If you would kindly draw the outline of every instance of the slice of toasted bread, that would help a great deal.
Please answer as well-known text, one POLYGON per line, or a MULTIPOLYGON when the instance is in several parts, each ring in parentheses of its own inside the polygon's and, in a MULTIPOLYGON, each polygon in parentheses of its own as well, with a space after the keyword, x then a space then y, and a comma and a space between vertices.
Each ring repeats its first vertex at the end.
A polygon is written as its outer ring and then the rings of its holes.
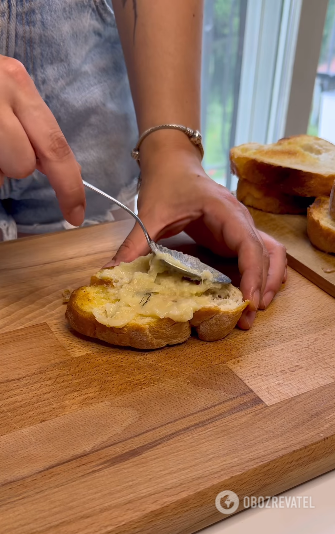
POLYGON ((331 253, 335 253, 335 221, 329 216, 329 197, 318 197, 312 205, 312 206, 308 208, 307 217, 307 230, 308 236, 312 244, 319 249, 325 252, 331 253))
POLYGON ((191 327, 195 328, 200 339, 210 341, 221 339, 232 331, 249 302, 243 300, 241 292, 232 285, 216 284, 204 279, 200 284, 184 278, 181 274, 164 272, 161 268, 153 268, 153 258, 151 254, 128 264, 122 264, 118 267, 100 270, 92 279, 90 286, 81 287, 72 293, 67 307, 66 316, 72 328, 82 334, 100 339, 112 344, 143 349, 154 349, 187 341, 191 333, 191 327))
POLYGON ((274 186, 283 193, 290 195, 310 197, 329 195, 335 178, 335 145, 316 137, 305 135, 300 135, 282 139, 275 144, 265 145, 254 143, 249 143, 232 148, 230 152, 231 171, 241 179, 260 185, 274 186))
POLYGON ((283 193, 275 188, 262 185, 254 184, 246 180, 239 180, 238 183, 236 195, 238 200, 247 206, 253 207, 266 212, 278 214, 306 214, 307 208, 314 200, 314 198, 289 195, 283 193))

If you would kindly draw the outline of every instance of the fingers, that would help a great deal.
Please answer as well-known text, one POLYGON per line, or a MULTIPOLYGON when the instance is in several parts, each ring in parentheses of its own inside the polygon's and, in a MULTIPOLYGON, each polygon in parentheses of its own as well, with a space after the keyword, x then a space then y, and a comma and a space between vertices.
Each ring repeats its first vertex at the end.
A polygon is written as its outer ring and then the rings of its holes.
POLYGON ((253 322, 266 284, 269 261, 269 256, 262 239, 255 227, 252 218, 248 216, 247 209, 223 188, 216 186, 214 193, 205 201, 204 210, 204 215, 201 220, 193 221, 186 229, 187 233, 197 242, 223 256, 237 256, 241 280, 240 286, 244 299, 252 302, 241 318, 239 324, 243 328, 248 329, 253 322))
MULTIPOLYGON (((224 192, 216 195, 216 199, 210 198, 210 205, 206 205, 206 223, 213 235, 217 235, 217 241, 219 246, 215 246, 215 251, 225 255, 227 249, 238 256, 238 263, 241 276, 240 288, 245 300, 251 301, 250 305, 244 312, 239 322, 240 327, 246 329, 250 328, 255 318, 256 313, 265 292, 277 290, 277 279, 276 274, 270 277, 272 281, 269 285, 270 254, 263 239, 264 235, 257 230, 247 209, 232 196, 224 192), (217 230, 219 226, 221 230, 220 235, 217 230)), ((197 240, 195 235, 191 236, 197 240)))
POLYGON ((140 256, 148 254, 151 251, 142 229, 137 222, 134 227, 130 233, 122 244, 118 250, 116 254, 111 261, 104 265, 104 268, 118 265, 122 262, 130 262, 140 256))
POLYGON ((252 325, 255 319, 257 310, 262 299, 266 284, 267 275, 269 266, 269 256, 263 242, 255 228, 252 227, 247 217, 243 222, 240 220, 239 229, 239 236, 236 241, 236 251, 238 255, 238 261, 239 269, 241 276, 240 289, 245 300, 250 300, 250 304, 243 313, 237 325, 243 329, 249 329, 252 325))
POLYGON ((32 80, 21 63, 11 58, 2 57, 0 59, 0 71, 2 82, 0 89, 0 100, 2 104, 0 126, 2 133, 0 140, 6 139, 5 143, 0 150, 0 167, 8 176, 16 178, 23 178, 32 172, 36 167, 48 177, 51 185, 55 191, 64 217, 73 225, 78 226, 83 222, 85 207, 85 195, 79 168, 71 149, 67 143, 53 115, 38 93, 32 80), (38 162, 36 166, 36 157, 38 162))
POLYGON ((210 249, 217 254, 230 257, 237 256, 239 269, 242 276, 240 286, 244 299, 251 301, 249 311, 257 310, 266 281, 269 258, 261 238, 256 229, 245 215, 240 203, 230 194, 224 194, 222 199, 218 194, 214 199, 210 197, 210 202, 206 203, 204 216, 188 225, 186 232, 198 243, 210 249))
POLYGON ((243 329, 244 330, 249 330, 251 327, 256 317, 256 311, 252 311, 244 310, 244 311, 240 319, 237 324, 239 328, 243 329))
POLYGON ((47 106, 40 98, 36 90, 32 86, 30 106, 26 106, 22 99, 18 99, 15 111, 29 138, 39 162, 39 167, 47 177, 55 192, 65 219, 75 226, 79 225, 83 222, 85 211, 85 195, 79 167, 73 154, 53 115, 47 106))
MULTIPOLYGON (((259 304, 259 309, 266 309, 269 305, 280 288, 282 284, 286 282, 287 278, 287 265, 286 250, 284 246, 268 235, 263 232, 259 232, 261 238, 268 251, 270 263, 268 269, 266 282, 262 297, 259 304)), ((239 327, 246 330, 250 328, 256 316, 256 312, 254 311, 245 310, 242 315, 238 323, 239 327)))
MULTIPOLYGON (((121 262, 130 262, 140 256, 148 254, 150 252, 150 248, 141 227, 136 223, 130 233, 120 247, 111 261, 103 267, 109 267, 117 265, 121 262)), ((186 217, 183 221, 178 220, 172 223, 173 224, 164 225, 160 219, 159 214, 155 209, 150 211, 147 211, 145 217, 140 213, 139 215, 151 237, 156 241, 160 239, 170 237, 177 234, 183 230, 190 220, 186 217)))
POLYGON ((229 210, 224 216, 222 223, 223 234, 222 241, 226 243, 230 249, 236 253, 238 257, 238 264, 241 277, 240 289, 241 289, 244 299, 252 301, 247 311, 252 312, 257 310, 265 288, 269 263, 269 255, 261 237, 253 223, 246 214, 244 207, 239 202, 234 199, 232 206, 228 206, 229 210))
MULTIPOLYGON (((263 232, 258 232, 267 250, 269 262, 267 270, 266 282, 263 291, 259 304, 259 309, 263 309, 267 308, 280 288, 282 284, 286 282, 287 276, 287 266, 286 251, 285 247, 263 232)), ((239 328, 247 330, 251 327, 256 316, 256 311, 248 309, 243 312, 243 313, 238 323, 239 328)))
MULTIPOLYGON (((153 240, 157 241, 163 238, 170 237, 177 234, 182 231, 189 222, 189 218, 185 217, 181 220, 177 218, 171 224, 163 224, 167 221, 163 221, 161 216, 162 212, 162 207, 155 209, 157 206, 157 202, 152 209, 147 209, 144 213, 140 211, 139 215, 149 234, 153 240)), ((137 222, 130 233, 120 247, 113 259, 104 266, 105 268, 117 265, 122 262, 130 262, 140 256, 146 255, 151 251, 143 231, 137 222)), ((150 202, 151 206, 154 203, 150 202)))
POLYGON ((260 308, 263 309, 267 308, 280 288, 287 278, 287 264, 286 251, 285 247, 271 237, 261 231, 260 233, 269 253, 270 261, 266 284, 264 291, 263 297, 260 303, 260 308))
POLYGON ((4 174, 10 177, 18 179, 24 178, 32 173, 36 167, 36 159, 35 154, 27 135, 19 121, 10 108, 3 110, 0 116, 0 159, 1 169, 4 174))
POLYGON ((237 246, 239 270, 242 276, 240 286, 242 292, 245 299, 252 301, 249 307, 249 311, 255 311, 257 310, 265 288, 269 263, 269 255, 264 245, 257 232, 251 227, 244 232, 243 238, 237 246))

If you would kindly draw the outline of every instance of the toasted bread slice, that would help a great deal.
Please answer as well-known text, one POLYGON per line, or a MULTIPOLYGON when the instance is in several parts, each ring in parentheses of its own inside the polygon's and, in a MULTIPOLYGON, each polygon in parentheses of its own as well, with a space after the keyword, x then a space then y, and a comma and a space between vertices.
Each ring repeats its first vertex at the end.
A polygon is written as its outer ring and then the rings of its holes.
POLYGON ((335 221, 329 216, 329 204, 330 200, 329 197, 318 197, 308 210, 307 215, 307 232, 310 240, 313 245, 324 252, 335 253, 335 221))
POLYGON ((67 307, 66 316, 72 328, 82 334, 100 339, 112 344, 143 349, 154 349, 183 342, 187 340, 191 334, 191 327, 195 328, 200 339, 210 341, 221 339, 232 331, 249 302, 244 300, 241 291, 232 285, 217 284, 207 280, 197 283, 177 273, 166 273, 160 265, 156 265, 152 253, 130 263, 99 271, 91 280, 91 285, 79 288, 72 293, 67 307))
POLYGON ((283 193, 296 196, 313 197, 329 195, 335 178, 335 145, 316 137, 305 135, 300 135, 282 139, 275 144, 265 145, 254 143, 249 143, 232 148, 230 153, 231 171, 242 180, 247 180, 255 184, 275 187, 283 193))
POLYGON ((314 200, 314 198, 289 195, 283 193, 275 188, 254 184, 246 180, 239 180, 238 183, 236 195, 238 200, 247 206, 253 207, 266 212, 278 214, 306 214, 307 208, 314 200))

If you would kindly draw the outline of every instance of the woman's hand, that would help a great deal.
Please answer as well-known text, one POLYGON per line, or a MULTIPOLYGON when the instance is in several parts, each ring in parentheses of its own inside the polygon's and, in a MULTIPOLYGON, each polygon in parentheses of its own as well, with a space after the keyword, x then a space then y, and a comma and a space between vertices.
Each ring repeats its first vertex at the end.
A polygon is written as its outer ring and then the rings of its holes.
POLYGON ((4 184, 4 176, 19 179, 27 177, 36 169, 47 175, 51 185, 55 191, 64 217, 73 225, 78 226, 83 222, 85 209, 85 195, 78 164, 53 115, 40 96, 32 80, 24 67, 19 61, 0 55, 0 186, 4 184))
MULTIPOLYGON (((266 308, 270 303, 286 278, 286 251, 284 247, 269 236, 257 230, 247 209, 225 188, 217 184, 207 176, 201 165, 198 151, 181 133, 176 143, 167 142, 168 135, 160 148, 157 144, 158 135, 153 134, 144 141, 141 150, 141 167, 142 179, 138 202, 139 214, 153 240, 171 236, 183 231, 190 235, 195 241, 222 256, 238 256, 239 269, 242 276, 240 285, 244 298, 252 302, 238 323, 241 328, 248 329, 252 325, 258 308, 266 308)), ((150 251, 142 230, 137 223, 109 265, 115 265, 122 261, 128 262, 150 251)), ((163 132, 159 132, 163 138, 163 132)))

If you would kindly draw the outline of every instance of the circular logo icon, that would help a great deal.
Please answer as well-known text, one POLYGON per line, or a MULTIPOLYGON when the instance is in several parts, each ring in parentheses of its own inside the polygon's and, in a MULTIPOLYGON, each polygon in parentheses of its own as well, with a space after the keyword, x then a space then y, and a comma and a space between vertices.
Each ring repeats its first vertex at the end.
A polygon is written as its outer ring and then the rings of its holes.
POLYGON ((239 498, 237 494, 232 491, 226 490, 221 492, 216 496, 215 503, 217 510, 223 514, 228 515, 234 513, 238 509, 239 505, 239 498))

